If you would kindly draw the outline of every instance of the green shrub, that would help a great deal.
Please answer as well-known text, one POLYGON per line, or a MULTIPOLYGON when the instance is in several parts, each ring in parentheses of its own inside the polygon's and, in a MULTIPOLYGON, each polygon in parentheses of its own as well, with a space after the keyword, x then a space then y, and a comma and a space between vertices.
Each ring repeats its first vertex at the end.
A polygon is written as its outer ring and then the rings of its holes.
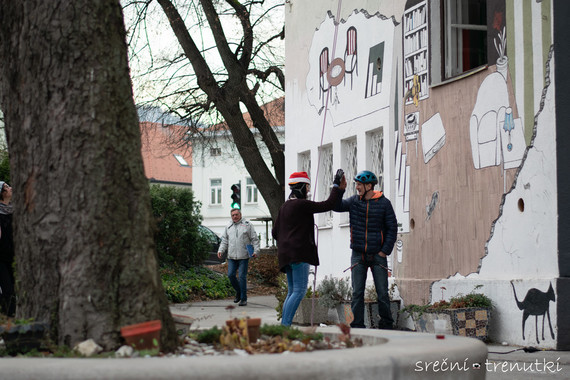
POLYGON ((157 229, 155 239, 159 263, 168 265, 175 264, 187 267, 201 264, 207 256, 210 248, 207 239, 199 232, 198 227, 202 220, 200 213, 200 202, 194 200, 193 192, 187 189, 168 186, 152 185, 150 188, 152 211, 157 223, 157 229))
POLYGON ((327 308, 334 308, 338 305, 351 299, 352 292, 349 278, 345 279, 325 276, 318 286, 317 289, 319 296, 319 304, 327 308))
POLYGON ((277 325, 272 325, 264 324, 260 329, 260 334, 270 336, 279 336, 293 340, 308 340, 306 339, 315 340, 323 340, 323 333, 306 333, 302 331, 297 328, 289 326, 277 325))
POLYGON ((212 328, 199 332, 196 337, 195 340, 200 343, 209 344, 216 344, 220 342, 220 337, 223 331, 216 326, 213 326, 212 328))
POLYGON ((204 267, 194 267, 186 269, 182 268, 166 267, 161 267, 160 272, 163 286, 165 290, 168 300, 173 303, 183 303, 187 302, 193 298, 221 299, 229 297, 234 291, 227 277, 204 267))

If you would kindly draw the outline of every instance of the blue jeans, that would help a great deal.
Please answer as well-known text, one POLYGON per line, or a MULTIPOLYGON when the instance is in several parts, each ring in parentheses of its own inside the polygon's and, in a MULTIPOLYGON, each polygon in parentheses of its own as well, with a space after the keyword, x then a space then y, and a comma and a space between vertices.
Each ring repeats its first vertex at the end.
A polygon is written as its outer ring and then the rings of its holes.
POLYGON ((228 259, 228 277, 232 286, 236 292, 236 297, 239 297, 241 301, 247 301, 247 279, 248 263, 249 259, 244 259, 238 260, 232 259, 228 259), (239 282, 236 276, 237 271, 239 278, 239 282))
POLYGON ((307 290, 310 264, 301 262, 299 263, 295 263, 285 266, 288 286, 288 293, 283 305, 281 325, 290 326, 298 307, 305 295, 307 290))
POLYGON ((387 268, 387 258, 381 256, 377 254, 373 255, 365 255, 363 260, 363 253, 353 251, 351 258, 351 265, 357 264, 352 270, 352 284, 353 290, 351 307, 354 317, 351 327, 356 328, 365 328, 364 319, 364 308, 365 310, 364 298, 368 267, 372 268, 371 269, 378 298, 378 309, 381 319, 379 327, 392 326, 394 322, 390 310, 390 302, 388 294, 388 277, 387 268))

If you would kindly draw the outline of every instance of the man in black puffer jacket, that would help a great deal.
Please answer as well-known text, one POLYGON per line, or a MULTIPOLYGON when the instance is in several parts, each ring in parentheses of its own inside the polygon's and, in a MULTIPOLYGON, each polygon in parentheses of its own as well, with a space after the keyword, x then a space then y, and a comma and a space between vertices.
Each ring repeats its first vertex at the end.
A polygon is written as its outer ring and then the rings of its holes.
POLYGON ((378 298, 378 310, 381 318, 379 328, 392 330, 394 321, 391 314, 388 292, 388 270, 387 257, 391 253, 397 237, 397 220, 391 202, 385 197, 381 191, 374 191, 374 187, 378 182, 377 177, 371 171, 362 171, 357 174, 355 178, 357 194, 344 200, 335 207, 334 211, 341 212, 350 211, 351 248, 352 252, 351 261, 353 294, 352 295, 352 308, 354 319, 350 326, 354 328, 364 328, 364 297, 368 267, 371 269, 378 298))

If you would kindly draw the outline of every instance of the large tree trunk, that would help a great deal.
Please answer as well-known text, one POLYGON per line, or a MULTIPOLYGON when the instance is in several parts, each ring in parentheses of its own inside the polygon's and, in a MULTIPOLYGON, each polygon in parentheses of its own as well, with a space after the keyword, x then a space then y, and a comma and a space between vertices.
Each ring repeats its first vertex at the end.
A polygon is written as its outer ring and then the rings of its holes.
POLYGON ((161 343, 163 350, 170 351, 177 345, 177 338, 158 272, 151 223, 149 187, 143 171, 138 123, 129 77, 123 18, 118 0, 28 0, 24 1, 1 1, 0 6, 0 45, 2 106, 5 117, 14 192, 18 306, 17 316, 50 322, 53 337, 61 344, 73 345, 90 337, 106 349, 116 348, 120 343, 120 326, 160 318, 163 323, 161 343))

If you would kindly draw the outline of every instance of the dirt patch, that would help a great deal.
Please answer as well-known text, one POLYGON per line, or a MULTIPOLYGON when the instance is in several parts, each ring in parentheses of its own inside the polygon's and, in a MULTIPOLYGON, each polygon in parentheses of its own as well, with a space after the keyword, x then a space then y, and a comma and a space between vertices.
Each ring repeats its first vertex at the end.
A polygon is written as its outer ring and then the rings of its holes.
MULTIPOLYGON (((249 260, 248 277, 248 295, 275 295, 278 288, 277 277, 280 272, 278 266, 277 256, 272 254, 261 254, 257 257, 249 260)), ((226 263, 215 265, 209 265, 208 268, 220 274, 227 275, 228 269, 227 261, 226 263)))

